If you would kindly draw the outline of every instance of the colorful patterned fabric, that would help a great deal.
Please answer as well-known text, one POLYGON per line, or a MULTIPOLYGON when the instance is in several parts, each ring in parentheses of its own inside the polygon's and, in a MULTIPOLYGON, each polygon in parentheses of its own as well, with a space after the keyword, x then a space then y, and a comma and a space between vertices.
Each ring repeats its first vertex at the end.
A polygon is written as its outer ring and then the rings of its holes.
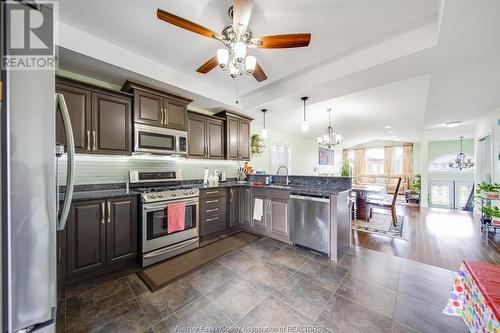
POLYGON ((500 333, 500 325, 499 320, 490 306, 471 273, 468 269, 466 264, 462 263, 459 270, 458 275, 455 279, 447 305, 442 312, 448 315, 461 316, 469 328, 471 333, 479 332, 484 333, 500 333))

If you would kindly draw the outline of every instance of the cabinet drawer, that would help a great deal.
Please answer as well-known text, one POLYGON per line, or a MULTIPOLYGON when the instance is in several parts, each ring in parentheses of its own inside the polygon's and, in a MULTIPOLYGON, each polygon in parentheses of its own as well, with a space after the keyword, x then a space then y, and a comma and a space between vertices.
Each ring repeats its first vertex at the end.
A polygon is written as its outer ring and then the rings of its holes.
POLYGON ((269 192, 269 196, 271 199, 284 200, 289 200, 290 192, 290 191, 275 189, 270 189, 269 192))
POLYGON ((206 189, 200 190, 200 199, 207 198, 214 198, 224 196, 225 198, 226 194, 226 188, 215 188, 211 189, 206 189))
POLYGON ((226 200, 227 200, 225 196, 219 196, 221 197, 205 198, 200 200, 200 213, 206 211, 204 210, 208 210, 218 208, 223 211, 226 204, 226 200))
POLYGON ((223 214, 217 214, 209 216, 203 217, 200 220, 200 236, 204 236, 213 233, 225 230, 226 228, 226 217, 225 213, 223 214))

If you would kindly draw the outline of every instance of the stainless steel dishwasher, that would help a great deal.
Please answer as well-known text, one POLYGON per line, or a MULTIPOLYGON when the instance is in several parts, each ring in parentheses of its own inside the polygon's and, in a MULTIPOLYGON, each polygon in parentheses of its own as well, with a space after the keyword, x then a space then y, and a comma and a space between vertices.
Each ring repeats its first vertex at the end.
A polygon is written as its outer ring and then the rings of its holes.
POLYGON ((330 255, 330 199, 327 197, 322 197, 299 195, 290 195, 289 207, 290 219, 290 240, 295 244, 300 245, 324 254, 330 255))

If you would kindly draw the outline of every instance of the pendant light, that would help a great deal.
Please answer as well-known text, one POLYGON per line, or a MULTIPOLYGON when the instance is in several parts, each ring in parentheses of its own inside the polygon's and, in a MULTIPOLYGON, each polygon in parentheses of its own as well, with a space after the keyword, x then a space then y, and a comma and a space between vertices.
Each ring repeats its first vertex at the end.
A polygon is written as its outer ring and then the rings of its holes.
POLYGON ((329 120, 329 126, 327 127, 326 134, 317 138, 317 140, 320 147, 331 149, 339 144, 342 137, 341 135, 335 133, 331 124, 331 114, 332 108, 328 108, 330 109, 327 109, 329 120))
POLYGON ((306 113, 306 102, 308 99, 309 98, 305 96, 300 99, 303 101, 303 121, 301 126, 302 132, 307 132, 309 129, 309 124, 307 120, 306 113))
POLYGON ((261 131, 261 137, 263 138, 267 138, 267 134, 266 121, 266 113, 267 109, 262 109, 263 117, 263 127, 261 131))
POLYGON ((463 153, 463 136, 461 136, 460 139, 460 151, 455 160, 454 161, 449 163, 449 168, 457 169, 460 171, 464 169, 474 168, 474 162, 463 153))

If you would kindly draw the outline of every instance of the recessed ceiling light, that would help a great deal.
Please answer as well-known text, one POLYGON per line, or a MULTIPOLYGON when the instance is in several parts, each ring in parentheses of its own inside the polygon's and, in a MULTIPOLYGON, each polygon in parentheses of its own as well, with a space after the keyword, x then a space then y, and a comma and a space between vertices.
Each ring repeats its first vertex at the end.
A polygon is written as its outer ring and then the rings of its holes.
POLYGON ((452 128, 460 126, 463 122, 461 121, 452 121, 454 122, 449 122, 445 124, 447 127, 452 128))
POLYGON ((385 129, 390 129, 393 127, 386 125, 388 126, 384 126, 385 129))

